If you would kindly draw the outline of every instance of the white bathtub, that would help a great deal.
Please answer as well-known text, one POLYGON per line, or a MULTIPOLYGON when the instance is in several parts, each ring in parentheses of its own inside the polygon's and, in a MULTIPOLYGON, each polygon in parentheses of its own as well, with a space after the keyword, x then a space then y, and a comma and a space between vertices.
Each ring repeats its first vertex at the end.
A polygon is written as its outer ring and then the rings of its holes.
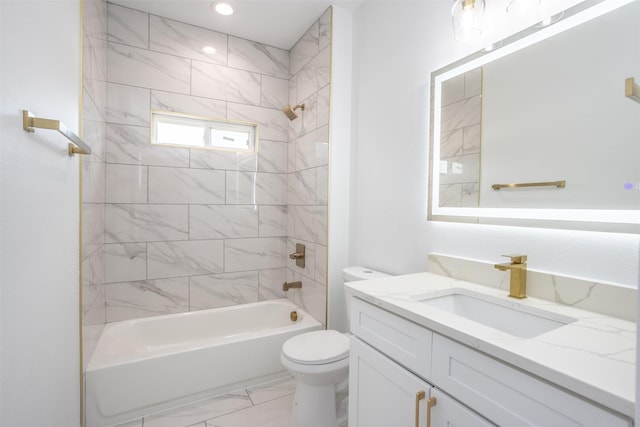
POLYGON ((101 427, 111 425, 192 401, 282 377, 288 374, 279 361, 281 346, 288 338, 307 331, 321 329, 321 324, 289 301, 282 299, 249 304, 112 323, 105 327, 86 372, 86 427, 101 427), (290 321, 290 311, 298 312, 298 321, 290 321))

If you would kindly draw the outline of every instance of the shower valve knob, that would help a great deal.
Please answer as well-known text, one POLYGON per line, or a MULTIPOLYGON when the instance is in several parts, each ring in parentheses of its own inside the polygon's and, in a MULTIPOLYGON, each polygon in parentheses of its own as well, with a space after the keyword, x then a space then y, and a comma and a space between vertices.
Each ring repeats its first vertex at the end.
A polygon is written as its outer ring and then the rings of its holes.
POLYGON ((295 252, 290 254, 289 257, 290 259, 295 260, 297 266, 303 268, 305 267, 305 245, 303 244, 297 243, 295 252))

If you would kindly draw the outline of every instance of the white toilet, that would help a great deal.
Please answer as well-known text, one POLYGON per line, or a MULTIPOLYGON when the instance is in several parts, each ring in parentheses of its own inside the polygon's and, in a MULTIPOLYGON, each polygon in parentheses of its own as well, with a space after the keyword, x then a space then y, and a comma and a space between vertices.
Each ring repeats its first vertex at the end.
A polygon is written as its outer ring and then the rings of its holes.
MULTIPOLYGON (((331 427, 345 425, 346 417, 346 410, 337 411, 337 394, 345 394, 348 384, 349 342, 349 336, 333 330, 322 330, 301 334, 287 340, 283 345, 280 359, 283 365, 293 374, 297 381, 292 416, 292 427, 331 427)), ((348 267, 343 270, 344 282, 386 277, 389 275, 362 267, 348 267)), ((347 312, 350 312, 349 300, 347 298, 347 312)))

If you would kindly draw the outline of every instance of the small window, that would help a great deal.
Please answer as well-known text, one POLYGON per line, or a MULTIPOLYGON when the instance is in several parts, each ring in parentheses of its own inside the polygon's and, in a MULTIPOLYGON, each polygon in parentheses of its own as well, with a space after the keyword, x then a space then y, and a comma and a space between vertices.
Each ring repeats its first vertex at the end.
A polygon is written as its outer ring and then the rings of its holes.
POLYGON ((200 116, 160 111, 152 111, 152 130, 151 141, 155 144, 177 146, 183 146, 199 148, 214 148, 241 151, 255 151, 255 144, 257 129, 257 125, 253 123, 246 123, 200 116))

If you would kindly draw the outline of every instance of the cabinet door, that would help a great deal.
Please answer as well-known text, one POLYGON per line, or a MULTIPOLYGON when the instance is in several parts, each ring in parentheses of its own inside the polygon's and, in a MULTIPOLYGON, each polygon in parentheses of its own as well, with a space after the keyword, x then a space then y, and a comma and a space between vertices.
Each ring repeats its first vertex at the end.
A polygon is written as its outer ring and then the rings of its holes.
POLYGON ((473 411, 435 387, 431 392, 431 398, 435 398, 435 405, 430 409, 431 423, 431 427, 448 427, 452 426, 469 427, 495 427, 495 424, 488 421, 473 411))
POLYGON ((431 378, 431 349, 433 332, 421 326, 378 307, 356 298, 351 298, 351 331, 360 339, 398 363, 425 379, 431 378))
POLYGON ((430 385, 403 368, 357 338, 352 337, 350 351, 349 404, 349 427, 403 427, 426 426, 426 399, 429 395, 430 385))
POLYGON ((453 426, 468 427, 496 427, 494 425, 443 392, 433 387, 370 346, 356 338, 352 338, 350 352, 349 427, 429 427, 427 423, 427 398, 431 397, 435 405, 430 408, 430 427, 447 427, 453 426))
POLYGON ((509 427, 627 427, 632 425, 630 420, 617 415, 539 379, 440 335, 434 334, 432 376, 434 383, 481 414, 502 426, 509 427))

